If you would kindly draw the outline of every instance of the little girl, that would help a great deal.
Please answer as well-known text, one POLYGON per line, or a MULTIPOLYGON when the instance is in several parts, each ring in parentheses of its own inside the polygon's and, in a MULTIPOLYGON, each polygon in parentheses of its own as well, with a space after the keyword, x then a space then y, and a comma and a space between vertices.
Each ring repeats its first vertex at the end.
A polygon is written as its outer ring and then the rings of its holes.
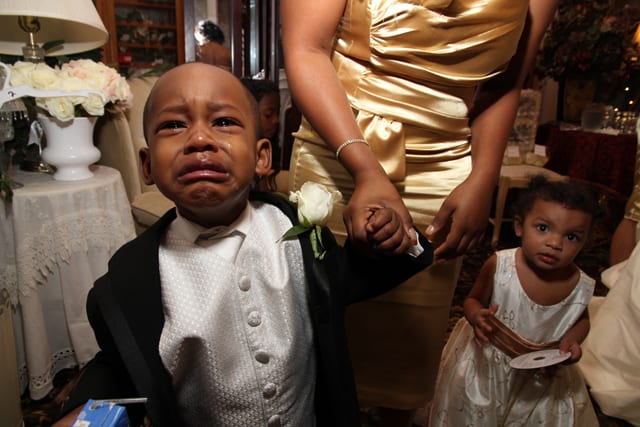
POLYGON ((486 261, 464 305, 465 317, 457 323, 445 347, 430 416, 430 426, 599 426, 582 376, 574 363, 581 358, 580 344, 590 330, 586 307, 594 291, 595 282, 572 262, 583 247, 593 222, 597 207, 591 194, 580 185, 566 181, 550 181, 536 175, 518 201, 514 223, 516 235, 521 238, 521 247, 496 252, 486 261), (514 356, 542 348, 559 348, 560 353, 570 353, 570 358, 561 365, 542 369, 513 369, 509 363, 514 356))

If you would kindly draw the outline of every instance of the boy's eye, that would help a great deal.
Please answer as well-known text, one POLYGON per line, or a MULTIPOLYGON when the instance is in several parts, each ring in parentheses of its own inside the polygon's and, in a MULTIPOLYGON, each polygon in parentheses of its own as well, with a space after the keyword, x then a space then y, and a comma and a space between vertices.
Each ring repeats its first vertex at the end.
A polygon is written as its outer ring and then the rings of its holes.
POLYGON ((228 117, 221 117, 213 120, 212 125, 215 126, 226 127, 239 125, 238 121, 228 117))
POLYGON ((546 224, 539 224, 535 226, 538 231, 544 232, 548 230, 548 228, 546 224))
POLYGON ((167 121, 160 124, 157 129, 160 130, 168 129, 171 130, 179 129, 185 127, 184 123, 183 123, 179 121, 167 121))

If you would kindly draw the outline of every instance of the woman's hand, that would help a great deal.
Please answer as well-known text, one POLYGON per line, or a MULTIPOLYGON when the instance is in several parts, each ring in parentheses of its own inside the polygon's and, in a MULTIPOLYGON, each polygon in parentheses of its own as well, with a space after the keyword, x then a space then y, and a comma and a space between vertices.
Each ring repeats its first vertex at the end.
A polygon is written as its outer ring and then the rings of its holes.
MULTIPOLYGON (((398 192, 384 173, 370 171, 359 174, 355 180, 355 189, 343 213, 343 219, 351 240, 358 246, 370 246, 369 235, 366 228, 373 211, 383 208, 391 208, 399 215, 404 233, 404 237, 400 247, 416 243, 416 237, 414 233, 412 219, 398 192)), ((398 251, 391 250, 390 254, 398 251)))
POLYGON ((433 242, 435 249, 434 255, 436 259, 451 259, 464 254, 482 241, 488 220, 492 197, 493 185, 482 182, 480 180, 469 177, 451 192, 442 205, 431 224, 426 230, 426 234, 433 242))

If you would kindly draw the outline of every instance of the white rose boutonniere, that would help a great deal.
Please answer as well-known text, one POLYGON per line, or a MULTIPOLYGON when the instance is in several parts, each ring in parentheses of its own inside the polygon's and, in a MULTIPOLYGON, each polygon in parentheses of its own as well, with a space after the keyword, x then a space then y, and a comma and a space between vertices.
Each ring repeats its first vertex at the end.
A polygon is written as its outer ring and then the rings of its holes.
POLYGON ((299 191, 290 193, 289 199, 292 203, 297 204, 297 210, 298 218, 300 223, 289 229, 282 237, 283 240, 290 239, 306 232, 310 232, 310 238, 315 257, 320 260, 324 259, 325 251, 321 236, 321 228, 326 225, 332 212, 335 202, 339 200, 342 196, 339 191, 330 191, 323 185, 311 182, 305 182, 302 186, 299 191))

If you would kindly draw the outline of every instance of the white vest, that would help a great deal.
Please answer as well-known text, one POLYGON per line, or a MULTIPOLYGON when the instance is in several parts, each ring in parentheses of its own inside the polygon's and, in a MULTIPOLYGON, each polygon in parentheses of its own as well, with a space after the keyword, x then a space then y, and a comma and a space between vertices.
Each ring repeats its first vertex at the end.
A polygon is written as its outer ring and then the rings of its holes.
POLYGON ((214 230, 205 230, 179 216, 169 227, 159 252, 161 282, 165 321, 159 345, 159 351, 164 364, 171 374, 182 419, 189 426, 314 426, 314 395, 316 370, 312 328, 308 310, 307 291, 301 247, 297 240, 283 241, 278 240, 292 224, 278 208, 268 204, 252 202, 237 221, 229 227, 218 227, 214 230), (217 234, 206 241, 198 240, 198 235, 217 234))

